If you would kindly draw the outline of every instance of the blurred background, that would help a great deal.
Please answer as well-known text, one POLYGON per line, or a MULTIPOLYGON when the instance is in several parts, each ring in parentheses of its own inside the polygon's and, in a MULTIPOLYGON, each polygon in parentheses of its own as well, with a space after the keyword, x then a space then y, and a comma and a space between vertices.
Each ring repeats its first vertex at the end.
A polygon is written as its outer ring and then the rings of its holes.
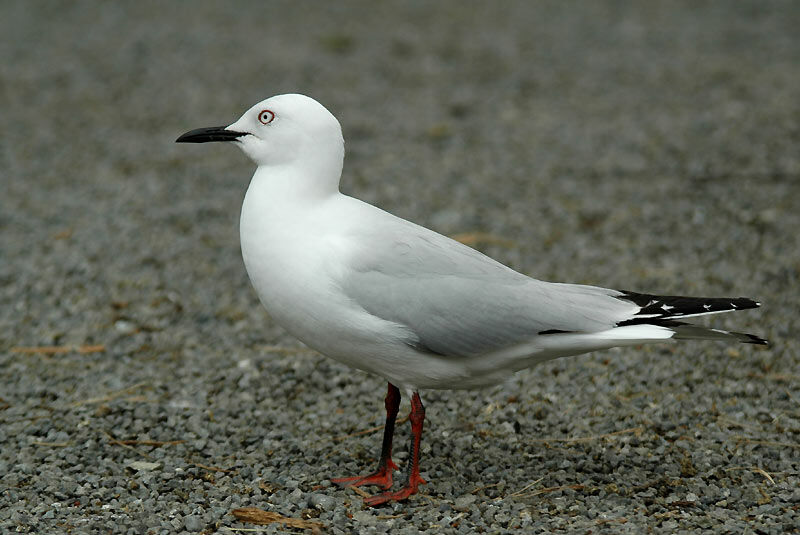
POLYGON ((797 329, 800 306, 800 9, 795 2, 387 2, 0 2, 0 291, 0 460, 2 527, 36 531, 59 522, 80 529, 106 525, 116 513, 112 530, 167 529, 210 532, 236 521, 225 513, 236 505, 267 506, 293 517, 311 509, 326 526, 382 530, 402 527, 361 509, 356 493, 319 486, 329 477, 366 469, 377 453, 378 435, 331 440, 381 423, 383 382, 312 354, 272 323, 250 287, 239 254, 237 216, 253 165, 233 147, 175 145, 175 137, 192 128, 231 123, 249 106, 275 93, 302 92, 322 102, 342 122, 347 152, 341 190, 465 242, 536 278, 668 294, 750 296, 765 303, 762 310, 713 318, 714 325, 756 333, 775 342, 767 351, 705 343, 618 350, 545 364, 487 392, 429 393, 428 496, 403 507, 416 510, 403 529, 458 529, 457 510, 471 529, 600 529, 599 513, 627 519, 614 529, 721 527, 796 526, 800 420, 797 329), (166 472, 219 476, 193 501, 125 466, 145 454, 166 472), (618 453, 624 442, 599 440, 553 450, 536 441, 541 437, 594 436, 642 428, 631 435, 641 453, 618 453), (533 498, 492 502, 543 476, 539 487, 565 487, 533 498), (173 447, 114 446, 114 439, 188 441, 173 447), (488 485, 473 501, 454 509, 459 492, 488 485), (664 473, 678 482, 642 497, 664 473), (330 500, 328 510, 311 502, 315 492, 330 500), (195 465, 221 466, 233 472, 206 472, 195 465), (557 500, 580 507, 567 516, 557 500))

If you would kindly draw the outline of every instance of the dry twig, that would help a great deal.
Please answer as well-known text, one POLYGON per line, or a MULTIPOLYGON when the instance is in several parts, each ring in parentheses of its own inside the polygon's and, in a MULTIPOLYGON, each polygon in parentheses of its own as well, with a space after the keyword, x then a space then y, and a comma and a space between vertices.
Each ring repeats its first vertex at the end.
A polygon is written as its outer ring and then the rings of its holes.
POLYGON ((739 427, 745 429, 750 429, 758 431, 761 431, 761 427, 757 426, 721 416, 719 416, 716 420, 718 424, 723 424, 729 427, 739 427))
POLYGON ((742 443, 752 444, 781 447, 800 448, 800 443, 781 442, 755 439, 749 437, 741 436, 736 436, 732 437, 737 441, 737 446, 742 443))
POLYGON ((147 458, 151 457, 146 453, 138 450, 129 445, 125 444, 114 437, 107 431, 102 431, 106 436, 111 444, 113 444, 121 446, 147 458))
MULTIPOLYGON (((107 402, 130 393, 147 385, 145 381, 120 390, 112 392, 104 396, 86 399, 77 401, 70 404, 70 407, 75 407, 83 405, 101 403, 107 402)), ((140 398, 136 398, 138 401, 140 398)))
POLYGON ((761 475, 767 479, 772 485, 775 485, 775 481, 768 472, 761 468, 756 466, 749 467, 745 466, 736 466, 725 469, 728 471, 741 470, 748 470, 761 475))
POLYGON ((202 469, 214 472, 232 473, 236 471, 233 469, 225 469, 217 467, 204 465, 199 463, 189 461, 192 465, 202 469))
MULTIPOLYGON (((543 477, 540 478, 528 484, 521 489, 507 496, 508 497, 517 497, 522 495, 527 489, 540 482, 545 478, 543 477)), ((501 500, 505 498, 497 498, 497 500, 501 500)))
POLYGON ((529 493, 522 494, 517 497, 531 497, 567 489, 578 490, 582 490, 587 486, 580 484, 576 484, 574 485, 566 485, 553 487, 549 487, 536 490, 529 493))
POLYGON ((358 494, 363 498, 368 498, 372 496, 369 493, 362 489, 356 486, 348 486, 347 488, 351 489, 352 490, 358 494))
POLYGON ((253 507, 233 509, 230 513, 242 522, 263 525, 278 523, 289 527, 301 529, 310 529, 313 534, 321 533, 323 525, 318 522, 311 522, 303 519, 286 517, 274 512, 267 511, 253 507))
POLYGON ((495 487, 501 484, 501 482, 497 482, 492 484, 477 487, 470 492, 470 494, 474 494, 480 491, 490 488, 495 487))

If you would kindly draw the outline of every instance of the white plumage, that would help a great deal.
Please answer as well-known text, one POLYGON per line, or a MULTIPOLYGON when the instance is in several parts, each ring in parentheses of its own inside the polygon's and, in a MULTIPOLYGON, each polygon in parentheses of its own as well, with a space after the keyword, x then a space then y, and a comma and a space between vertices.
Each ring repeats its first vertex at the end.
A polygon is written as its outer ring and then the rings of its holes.
MULTIPOLYGON (((243 258, 252 283, 273 319, 309 346, 352 367, 378 374, 393 384, 407 390, 472 388, 498 383, 515 372, 550 359, 618 346, 656 342, 673 338, 734 340, 755 343, 766 343, 756 336, 708 329, 680 322, 681 318, 759 306, 749 299, 666 297, 580 285, 543 282, 521 274, 464 245, 339 192, 338 188, 344 155, 344 143, 338 121, 320 103, 301 95, 280 95, 258 103, 230 126, 200 129, 181 136, 183 142, 234 141, 258 166, 248 189, 241 212, 240 233, 243 258)), ((382 460, 389 458, 384 446, 382 460)), ((386 499, 403 499, 394 494, 386 499)))

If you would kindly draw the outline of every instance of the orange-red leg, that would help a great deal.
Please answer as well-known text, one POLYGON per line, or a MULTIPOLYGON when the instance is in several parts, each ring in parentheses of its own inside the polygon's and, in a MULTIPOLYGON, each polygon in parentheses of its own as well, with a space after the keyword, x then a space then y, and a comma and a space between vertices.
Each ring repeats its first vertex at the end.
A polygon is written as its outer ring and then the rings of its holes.
POLYGON ((419 484, 424 484, 427 482, 420 476, 419 463, 420 443, 422 434, 425 411, 418 392, 414 392, 411 401, 411 412, 409 417, 411 424, 412 434, 412 438, 407 468, 407 477, 404 485, 400 490, 393 492, 389 491, 364 499, 366 505, 374 507, 388 502, 405 500, 411 495, 417 493, 419 484))
POLYGON ((360 476, 331 479, 333 483, 346 486, 378 485, 384 489, 391 488, 393 481, 393 470, 398 468, 391 458, 393 437, 401 396, 397 387, 389 382, 387 394, 385 398, 386 420, 379 463, 376 471, 365 476, 360 476))

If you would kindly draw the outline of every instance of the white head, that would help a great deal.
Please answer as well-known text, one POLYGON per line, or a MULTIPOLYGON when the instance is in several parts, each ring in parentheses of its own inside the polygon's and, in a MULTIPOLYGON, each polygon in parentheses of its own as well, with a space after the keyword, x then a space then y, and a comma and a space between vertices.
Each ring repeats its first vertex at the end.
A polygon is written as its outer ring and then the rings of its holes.
POLYGON ((344 143, 339 122, 326 108, 312 98, 298 94, 285 94, 271 97, 256 104, 247 111, 235 122, 227 126, 203 128, 190 131, 178 138, 177 142, 199 143, 217 141, 235 142, 260 168, 289 165, 317 176, 321 180, 334 178, 337 186, 341 171, 344 152, 344 143))

